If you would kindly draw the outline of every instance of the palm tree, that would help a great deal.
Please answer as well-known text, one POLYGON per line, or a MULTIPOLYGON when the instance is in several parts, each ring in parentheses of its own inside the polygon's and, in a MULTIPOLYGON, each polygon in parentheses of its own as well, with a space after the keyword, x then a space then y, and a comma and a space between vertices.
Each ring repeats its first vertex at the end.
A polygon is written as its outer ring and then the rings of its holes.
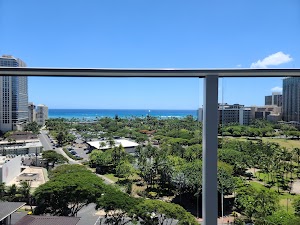
POLYGON ((9 186, 7 192, 7 196, 8 194, 9 201, 14 201, 16 198, 17 191, 17 187, 14 183, 13 185, 9 186))
POLYGON ((25 201, 26 201, 26 203, 30 205, 31 209, 32 212, 31 199, 31 193, 30 195, 31 184, 30 182, 22 181, 20 184, 20 189, 19 187, 18 191, 21 196, 21 199, 25 201))
POLYGON ((171 180, 171 176, 174 171, 173 167, 172 166, 169 162, 166 157, 160 157, 157 161, 157 171, 160 176, 160 182, 162 187, 166 187, 168 184, 170 187, 171 180))
POLYGON ((187 185, 188 181, 185 174, 181 172, 180 172, 176 174, 175 174, 172 179, 172 182, 177 189, 179 193, 180 197, 180 203, 181 201, 181 196, 183 192, 183 191, 187 185))
POLYGON ((106 143, 102 141, 102 142, 99 143, 99 149, 100 149, 106 146, 106 143))
POLYGON ((115 142, 113 138, 113 137, 110 136, 108 139, 108 141, 110 148, 113 148, 115 146, 115 142))
POLYGON ((6 187, 4 182, 1 182, 0 185, 0 200, 2 200, 3 199, 5 195, 5 191, 6 187))
POLYGON ((299 168, 299 164, 300 152, 300 148, 294 148, 293 151, 297 158, 297 163, 299 168))
POLYGON ((14 154, 18 155, 17 154, 16 145, 16 140, 14 138, 13 141, 12 140, 14 147, 14 154))

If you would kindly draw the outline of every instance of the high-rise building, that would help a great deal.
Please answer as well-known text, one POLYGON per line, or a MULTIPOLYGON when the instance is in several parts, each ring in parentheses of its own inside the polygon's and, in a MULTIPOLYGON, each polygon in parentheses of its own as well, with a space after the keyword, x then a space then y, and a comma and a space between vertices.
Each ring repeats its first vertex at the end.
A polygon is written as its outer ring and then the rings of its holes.
MULTIPOLYGON (((26 76, 15 76, 0 76, 0 130, 3 132, 22 129, 28 120, 28 84, 26 76)), ((12 56, 8 55, 3 55, 0 59, 0 67, 25 67, 26 65, 23 61, 12 56)))
POLYGON ((35 109, 36 107, 33 102, 29 102, 28 105, 28 115, 29 119, 28 122, 32 122, 36 121, 36 113, 35 109))
POLYGON ((45 124, 45 122, 48 118, 48 107, 45 105, 40 104, 40 105, 37 106, 36 115, 36 120, 38 124, 39 125, 44 126, 45 124))
POLYGON ((282 94, 279 92, 273 92, 272 95, 266 96, 265 97, 265 105, 275 105, 281 107, 282 105, 282 94))
POLYGON ((283 79, 283 120, 288 122, 291 121, 295 121, 299 123, 300 121, 300 77, 289 77, 291 78, 287 78, 283 79))
POLYGON ((265 96, 265 105, 272 105, 272 95, 268 95, 270 96, 265 96))

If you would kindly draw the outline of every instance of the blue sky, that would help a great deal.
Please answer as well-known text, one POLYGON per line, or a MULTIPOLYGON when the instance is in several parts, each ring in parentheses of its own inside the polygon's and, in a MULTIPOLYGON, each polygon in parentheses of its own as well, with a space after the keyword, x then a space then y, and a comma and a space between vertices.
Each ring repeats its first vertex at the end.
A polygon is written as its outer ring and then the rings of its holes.
MULTIPOLYGON (((300 68, 300 0, 253 0, 249 1, 233 0, 207 0, 203 1, 195 0, 87 0, 65 1, 53 0, 49 1, 29 0, 24 1, 10 0, 0 0, 0 54, 11 54, 24 60, 29 67, 116 68, 248 68, 252 67, 273 68, 300 68)), ((202 105, 202 82, 197 79, 134 79, 49 78, 29 77, 29 100, 37 104, 43 103, 52 108, 132 108, 167 109, 195 109, 202 105)), ((233 79, 229 78, 220 82, 224 92, 223 102, 251 105, 263 105, 265 95, 271 94, 271 88, 282 87, 282 80, 278 78, 233 79)))

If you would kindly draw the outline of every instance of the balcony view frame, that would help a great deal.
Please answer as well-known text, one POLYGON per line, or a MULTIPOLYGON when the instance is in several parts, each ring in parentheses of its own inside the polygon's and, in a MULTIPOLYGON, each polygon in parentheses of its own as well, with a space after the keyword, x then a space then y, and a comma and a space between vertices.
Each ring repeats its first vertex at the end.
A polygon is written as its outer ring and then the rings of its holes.
POLYGON ((219 78, 225 78, 234 77, 238 78, 279 77, 300 77, 300 69, 168 69, 112 69, 80 68, 36 68, 0 67, 0 72, 1 76, 30 76, 69 77, 87 77, 130 78, 130 77, 145 78, 204 78, 203 99, 203 129, 202 133, 203 147, 203 163, 202 176, 203 190, 202 194, 203 202, 202 212, 204 225, 210 225, 217 224, 218 212, 217 187, 217 163, 218 141, 218 82, 219 78))

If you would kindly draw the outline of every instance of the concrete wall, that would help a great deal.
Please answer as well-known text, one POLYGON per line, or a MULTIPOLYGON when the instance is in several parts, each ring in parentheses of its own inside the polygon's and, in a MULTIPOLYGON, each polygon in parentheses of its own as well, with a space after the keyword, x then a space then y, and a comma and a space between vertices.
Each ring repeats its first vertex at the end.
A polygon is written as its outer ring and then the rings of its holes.
POLYGON ((8 183, 20 174, 21 170, 21 156, 17 156, 13 158, 8 158, 9 161, 7 162, 1 166, 0 167, 0 182, 3 182, 8 183))

